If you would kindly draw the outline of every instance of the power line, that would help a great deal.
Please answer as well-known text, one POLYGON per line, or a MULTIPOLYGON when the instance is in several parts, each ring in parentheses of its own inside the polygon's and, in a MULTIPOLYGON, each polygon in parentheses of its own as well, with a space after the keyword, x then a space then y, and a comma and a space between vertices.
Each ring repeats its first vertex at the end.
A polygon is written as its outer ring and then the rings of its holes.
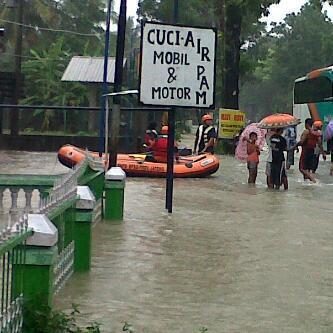
POLYGON ((7 23, 21 26, 32 29, 38 32, 39 31, 59 32, 63 33, 67 33, 81 36, 92 37, 100 38, 101 34, 96 34, 83 33, 69 30, 61 29, 43 28, 45 27, 34 26, 21 23, 3 19, 0 18, 0 21, 7 23))
POLYGON ((2 55, 14 57, 18 57, 28 59, 41 61, 46 59, 54 61, 57 60, 66 60, 66 58, 60 57, 55 58, 47 57, 35 57, 22 55, 14 54, 6 52, 0 54, 2 55))

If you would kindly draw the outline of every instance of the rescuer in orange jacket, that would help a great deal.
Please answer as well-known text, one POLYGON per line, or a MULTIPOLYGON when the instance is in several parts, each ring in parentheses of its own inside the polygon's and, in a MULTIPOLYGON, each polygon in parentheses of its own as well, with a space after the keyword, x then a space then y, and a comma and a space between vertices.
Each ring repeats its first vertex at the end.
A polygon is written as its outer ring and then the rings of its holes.
POLYGON ((216 131, 213 125, 213 118, 210 114, 206 114, 202 116, 202 122, 203 124, 199 126, 196 133, 196 137, 194 145, 194 153, 197 154, 210 153, 214 153, 214 147, 217 137, 216 131))

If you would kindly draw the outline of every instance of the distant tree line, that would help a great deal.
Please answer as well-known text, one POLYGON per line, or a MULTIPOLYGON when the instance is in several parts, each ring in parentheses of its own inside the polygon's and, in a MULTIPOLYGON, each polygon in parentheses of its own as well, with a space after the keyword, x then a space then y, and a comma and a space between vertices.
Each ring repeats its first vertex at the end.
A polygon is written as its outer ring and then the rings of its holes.
POLYGON ((242 60, 249 70, 241 77, 241 93, 240 97, 241 105, 249 113, 248 117, 253 120, 258 120, 264 115, 276 112, 292 113, 293 91, 294 80, 304 76, 312 70, 333 65, 333 25, 327 14, 322 12, 322 1, 309 1, 297 15, 291 14, 287 16, 284 23, 275 24, 271 31, 262 30, 258 37, 251 42, 243 56, 242 60))
MULTIPOLYGON (((218 31, 217 107, 242 108, 247 112, 250 119, 257 119, 266 114, 278 111, 291 112, 293 82, 297 78, 316 68, 324 67, 333 63, 333 25, 326 13, 322 13, 322 5, 333 1, 310 0, 297 15, 293 14, 288 15, 284 23, 275 24, 269 32, 265 24, 260 20, 263 15, 269 15, 269 5, 280 3, 278 0, 179 0, 180 8, 179 23, 202 26, 215 26, 218 31)), ((20 103, 33 104, 88 106, 87 88, 81 84, 65 83, 59 81, 71 57, 75 55, 104 56, 104 28, 106 2, 102 0, 25 0, 24 11, 23 45, 22 65, 25 76, 24 95, 20 103), (35 27, 46 28, 51 30, 43 30, 35 27)), ((1 71, 13 70, 14 51, 15 37, 15 8, 7 8, 4 0, 0 2, 0 22, 6 29, 6 51, 0 57, 1 71)), ((139 0, 138 19, 155 19, 165 22, 172 22, 173 0, 139 0)), ((136 71, 136 64, 131 56, 133 49, 139 46, 139 30, 135 21, 129 19, 127 24, 126 55, 130 61, 131 72, 136 71)), ((60 122, 69 115, 49 113, 49 119, 45 119, 46 115, 35 112, 31 122, 46 127, 49 122, 60 122)), ((137 87, 137 76, 132 73, 126 84, 132 88, 137 87)), ((115 54, 115 33, 113 33, 110 42, 111 55, 115 54)), ((80 122, 87 122, 86 118, 80 117, 80 122)), ((117 18, 113 13, 113 23, 117 18)), ((136 101, 126 101, 130 104, 136 101)))
MULTIPOLYGON (((91 56, 104 56, 104 50, 106 7, 106 0, 34 0, 24 1, 23 12, 23 50, 21 55, 16 55, 14 50, 17 24, 16 19, 17 8, 6 7, 6 1, 2 0, 0 4, 0 26, 5 27, 5 39, 6 51, 0 55, 0 71, 14 71, 14 57, 22 56, 22 71, 24 75, 24 90, 19 103, 33 105, 57 105, 88 106, 87 87, 78 83, 61 82, 61 78, 72 56, 76 55, 91 56)), ((27 116, 23 116, 22 123, 25 127, 46 130, 50 127, 50 123, 54 124, 67 122, 74 131, 86 127, 88 118, 84 116, 79 116, 79 112, 61 112, 36 110, 27 116)), ((133 18, 129 18, 127 24, 126 49, 126 56, 129 60, 133 48, 138 47, 138 30, 133 18)), ((110 41, 110 56, 114 56, 116 47, 116 33, 112 31, 110 41)), ((116 23, 117 15, 112 11, 112 22, 116 23)), ((132 66, 131 71, 137 70, 132 66)))

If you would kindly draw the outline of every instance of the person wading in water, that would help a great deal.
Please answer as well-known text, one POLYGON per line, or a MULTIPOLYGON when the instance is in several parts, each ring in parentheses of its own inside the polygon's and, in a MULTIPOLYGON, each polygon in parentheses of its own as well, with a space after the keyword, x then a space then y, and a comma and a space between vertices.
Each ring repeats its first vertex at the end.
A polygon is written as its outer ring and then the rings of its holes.
POLYGON ((248 142, 247 143, 247 167, 249 172, 248 183, 251 184, 255 184, 258 172, 258 168, 260 151, 258 144, 257 146, 257 141, 258 137, 256 132, 251 132, 248 139, 244 137, 243 140, 248 142))
POLYGON ((295 152, 294 149, 290 149, 292 148, 296 145, 297 141, 297 137, 296 126, 292 126, 287 128, 286 128, 283 133, 283 137, 286 139, 287 145, 287 154, 286 169, 289 170, 294 164, 294 156, 295 152))
POLYGON ((316 183, 316 180, 314 176, 311 172, 315 166, 315 150, 317 145, 319 145, 321 153, 322 153, 325 160, 326 156, 322 148, 321 137, 321 133, 317 133, 312 129, 313 121, 310 117, 305 120, 305 129, 302 134, 300 140, 293 149, 298 149, 299 145, 302 147, 302 151, 299 163, 299 171, 303 174, 304 180, 309 180, 314 183, 316 183))
POLYGON ((273 134, 270 136, 269 141, 270 154, 271 154, 270 162, 267 163, 266 173, 267 175, 267 184, 270 189, 279 189, 282 184, 283 184, 285 190, 288 190, 288 181, 285 168, 285 158, 284 153, 287 149, 287 143, 285 139, 282 135, 283 129, 279 128, 274 130, 273 134))
POLYGON ((196 133, 196 137, 194 147, 194 153, 198 154, 202 154, 207 152, 210 153, 214 153, 214 147, 217 136, 215 128, 213 126, 213 117, 210 115, 204 115, 203 117, 202 115, 202 120, 203 124, 199 126, 196 133))

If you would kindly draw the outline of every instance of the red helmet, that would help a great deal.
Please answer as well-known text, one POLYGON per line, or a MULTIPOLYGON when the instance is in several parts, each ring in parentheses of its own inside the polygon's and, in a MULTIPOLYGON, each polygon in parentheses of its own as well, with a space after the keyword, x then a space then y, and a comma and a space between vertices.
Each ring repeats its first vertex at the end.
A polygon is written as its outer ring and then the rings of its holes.
POLYGON ((207 114, 202 116, 202 121, 204 122, 208 120, 213 120, 213 117, 211 115, 207 114))
POLYGON ((168 126, 162 126, 161 133, 162 134, 168 134, 168 126))

